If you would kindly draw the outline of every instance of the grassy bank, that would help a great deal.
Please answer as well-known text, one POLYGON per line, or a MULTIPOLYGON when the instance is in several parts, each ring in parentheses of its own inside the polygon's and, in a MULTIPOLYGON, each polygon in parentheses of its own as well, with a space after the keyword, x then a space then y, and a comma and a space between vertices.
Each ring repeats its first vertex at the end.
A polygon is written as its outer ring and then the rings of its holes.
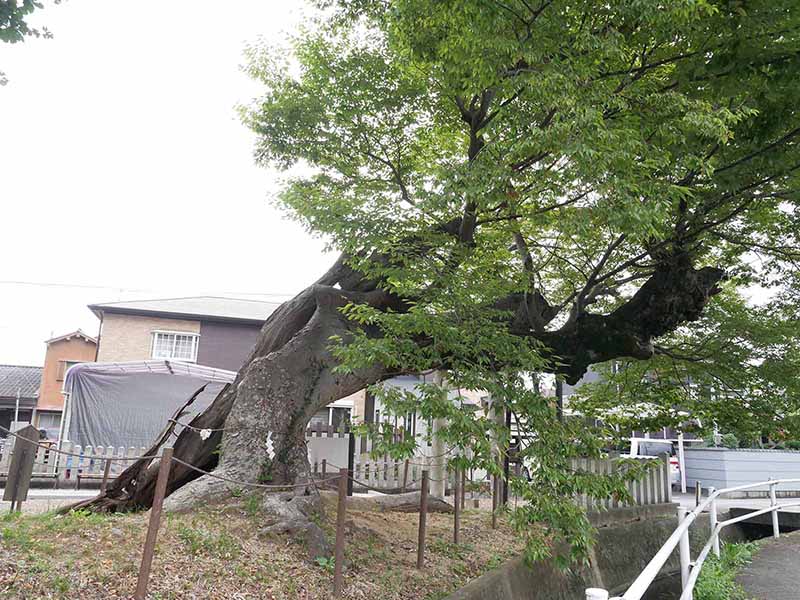
MULTIPOLYGON (((245 497, 187 514, 168 515, 162 522, 151 578, 150 597, 154 599, 318 599, 332 597, 332 560, 309 564, 305 546, 295 538, 260 533, 270 520, 260 511, 258 497, 245 497)), ((129 599, 134 589, 147 523, 147 514, 111 515, 73 514, 61 517, 50 513, 32 516, 4 516, 0 522, 0 599, 79 598, 83 600, 129 599)), ((461 546, 452 545, 452 515, 429 514, 427 564, 423 572, 415 569, 417 525, 417 514, 348 511, 344 598, 363 599, 439 599, 523 549, 505 524, 492 531, 488 512, 467 510, 462 519, 461 546)), ((328 499, 322 525, 332 540, 336 509, 328 499)))
POLYGON ((719 559, 711 553, 703 566, 694 591, 694 600, 749 600, 743 589, 734 581, 739 570, 751 561, 753 556, 759 547, 758 542, 744 542, 746 543, 723 544, 721 550, 719 559))

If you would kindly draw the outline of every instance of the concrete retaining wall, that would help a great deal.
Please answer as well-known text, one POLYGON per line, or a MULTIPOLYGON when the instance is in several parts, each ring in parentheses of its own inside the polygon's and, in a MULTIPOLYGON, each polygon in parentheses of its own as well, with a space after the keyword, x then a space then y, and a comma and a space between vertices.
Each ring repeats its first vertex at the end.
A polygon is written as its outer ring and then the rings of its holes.
MULTIPOLYGON (((550 561, 537 563, 530 567, 525 565, 522 559, 515 559, 473 581, 447 598, 447 600, 583 600, 586 587, 601 587, 609 590, 612 596, 622 594, 660 548, 677 525, 677 505, 667 504, 613 511, 597 516, 598 540, 591 555, 591 564, 568 572, 562 572, 550 561)), ((648 598, 656 598, 679 585, 674 576, 679 572, 679 559, 676 551, 665 566, 661 576, 653 585, 648 598)), ((710 532, 707 518, 701 518, 690 528, 693 556, 702 548, 710 532)), ((745 538, 741 531, 732 526, 724 530, 727 539, 740 540, 745 538)))
MULTIPOLYGON (((753 483, 769 479, 800 478, 800 451, 744 449, 704 448, 685 449, 685 462, 687 485, 694 486, 696 481, 701 482, 702 487, 706 489, 711 486, 720 489, 753 483)), ((768 486, 726 495, 726 497, 764 497, 768 492, 768 486)), ((795 495, 800 489, 800 483, 778 486, 778 492, 787 495, 795 495)))

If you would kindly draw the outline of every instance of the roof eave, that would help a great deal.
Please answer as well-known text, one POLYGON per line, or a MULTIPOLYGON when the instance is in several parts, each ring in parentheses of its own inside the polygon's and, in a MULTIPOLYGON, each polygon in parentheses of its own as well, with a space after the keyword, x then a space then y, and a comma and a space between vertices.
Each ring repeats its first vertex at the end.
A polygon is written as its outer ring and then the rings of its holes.
POLYGON ((241 317, 231 317, 215 315, 184 313, 176 312, 126 308, 103 305, 88 305, 88 307, 99 319, 103 319, 103 313, 124 314, 135 316, 149 316, 153 317, 177 319, 200 321, 211 321, 216 322, 255 325, 262 326, 267 319, 253 319, 241 317))

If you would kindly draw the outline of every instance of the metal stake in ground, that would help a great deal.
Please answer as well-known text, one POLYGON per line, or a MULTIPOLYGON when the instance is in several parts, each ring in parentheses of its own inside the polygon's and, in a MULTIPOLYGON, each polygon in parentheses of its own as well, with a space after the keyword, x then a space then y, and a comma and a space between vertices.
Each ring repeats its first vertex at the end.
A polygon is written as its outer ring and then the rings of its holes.
POLYGON ((335 546, 334 585, 334 597, 341 597, 343 581, 344 544, 346 505, 346 500, 348 493, 348 468, 342 468, 339 471, 338 490, 337 517, 335 546))
POLYGON ((426 532, 427 504, 429 488, 429 472, 423 469, 422 473, 420 502, 419 525, 418 540, 417 569, 422 569, 424 565, 425 542, 426 532))
POLYGON ((161 458, 148 527, 137 584, 134 600, 145 600, 149 578, 162 509, 173 453, 173 448, 165 448, 161 458))

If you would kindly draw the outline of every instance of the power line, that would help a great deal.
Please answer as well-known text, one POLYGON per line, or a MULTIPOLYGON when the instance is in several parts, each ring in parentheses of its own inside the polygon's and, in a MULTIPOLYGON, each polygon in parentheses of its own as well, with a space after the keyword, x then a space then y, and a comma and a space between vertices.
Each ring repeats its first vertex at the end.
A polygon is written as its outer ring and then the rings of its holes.
MULTIPOLYGON (((0 285, 13 285, 54 288, 111 290, 120 292, 143 293, 160 293, 165 291, 164 288, 158 289, 151 288, 147 289, 143 288, 130 288, 108 285, 84 284, 56 282, 44 282, 13 280, 0 280, 0 285)), ((296 293, 256 292, 228 291, 208 291, 207 294, 221 294, 235 296, 293 297, 296 293)))

